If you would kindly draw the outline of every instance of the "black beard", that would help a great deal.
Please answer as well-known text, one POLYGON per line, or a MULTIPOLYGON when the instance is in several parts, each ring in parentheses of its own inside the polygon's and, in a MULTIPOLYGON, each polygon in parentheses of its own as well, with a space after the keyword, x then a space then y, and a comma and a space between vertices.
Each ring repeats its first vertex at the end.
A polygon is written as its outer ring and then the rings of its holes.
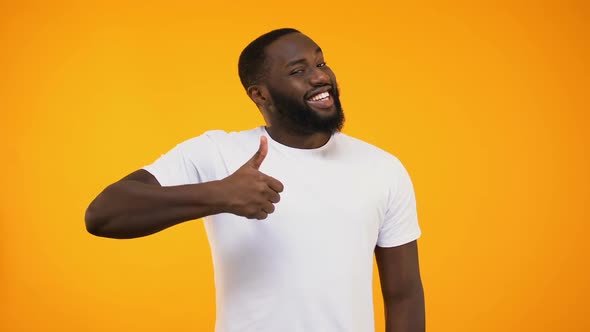
POLYGON ((273 101, 275 108, 278 112, 279 120, 282 126, 289 131, 298 134, 303 134, 307 135, 319 132, 324 132, 332 134, 342 129, 345 119, 341 104, 339 97, 339 90, 333 86, 329 92, 333 99, 336 113, 329 117, 323 117, 319 115, 303 100, 301 101, 290 98, 269 88, 269 93, 273 101))

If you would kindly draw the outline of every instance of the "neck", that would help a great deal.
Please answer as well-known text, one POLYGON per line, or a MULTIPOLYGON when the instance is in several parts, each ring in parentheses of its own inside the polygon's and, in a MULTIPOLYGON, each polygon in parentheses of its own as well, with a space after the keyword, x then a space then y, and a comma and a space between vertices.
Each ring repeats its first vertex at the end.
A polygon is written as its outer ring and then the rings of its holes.
POLYGON ((273 140, 287 146, 300 149, 311 149, 318 148, 326 144, 329 140, 332 134, 328 132, 319 132, 308 134, 294 133, 280 127, 267 125, 266 130, 273 140))

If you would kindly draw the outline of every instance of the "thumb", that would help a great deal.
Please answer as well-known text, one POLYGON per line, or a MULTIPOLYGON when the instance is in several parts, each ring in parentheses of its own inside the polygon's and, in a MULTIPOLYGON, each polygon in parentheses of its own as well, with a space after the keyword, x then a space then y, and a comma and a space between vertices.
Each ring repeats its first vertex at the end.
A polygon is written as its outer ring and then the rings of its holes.
POLYGON ((261 136, 260 139, 260 143, 259 148, 249 161, 248 160, 247 164, 256 169, 259 169, 268 152, 268 146, 267 139, 265 136, 261 136))

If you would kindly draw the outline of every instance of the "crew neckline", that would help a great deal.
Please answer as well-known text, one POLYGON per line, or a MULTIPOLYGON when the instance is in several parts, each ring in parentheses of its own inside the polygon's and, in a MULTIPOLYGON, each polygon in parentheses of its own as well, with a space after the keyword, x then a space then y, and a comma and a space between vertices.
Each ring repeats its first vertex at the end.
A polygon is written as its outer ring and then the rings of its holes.
POLYGON ((338 132, 332 134, 326 143, 320 147, 308 149, 291 147, 274 140, 267 131, 265 126, 260 126, 259 130, 263 135, 267 137, 270 146, 272 146, 280 150, 300 155, 319 155, 323 152, 327 150, 333 143, 338 132))

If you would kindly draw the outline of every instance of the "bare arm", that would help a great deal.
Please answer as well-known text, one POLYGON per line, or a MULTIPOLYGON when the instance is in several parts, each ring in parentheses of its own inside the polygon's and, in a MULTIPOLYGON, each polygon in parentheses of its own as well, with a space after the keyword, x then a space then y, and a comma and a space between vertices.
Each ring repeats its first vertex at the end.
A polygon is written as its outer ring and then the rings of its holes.
POLYGON ((94 235, 115 238, 131 238, 145 236, 159 231, 182 222, 221 212, 223 211, 223 202, 218 191, 218 185, 213 182, 199 184, 168 187, 161 187, 153 175, 142 169, 134 172, 103 190, 89 206, 85 215, 85 221, 87 230, 94 235))
POLYGON ((387 248, 375 247, 375 253, 380 277, 385 309, 386 332, 425 332, 425 319, 424 296, 422 284, 420 276, 417 245, 416 241, 411 242, 397 247, 387 248))
POLYGON ((231 213, 249 218, 262 219, 274 211, 274 204, 280 200, 279 194, 284 188, 278 180, 257 171, 267 152, 267 143, 265 138, 261 138, 260 148, 255 155, 233 174, 222 180, 203 183, 164 187, 146 170, 138 170, 105 188, 92 202, 86 211, 85 222, 88 232, 98 236, 113 238, 133 238, 149 235, 185 221, 191 220, 218 213, 231 213))

